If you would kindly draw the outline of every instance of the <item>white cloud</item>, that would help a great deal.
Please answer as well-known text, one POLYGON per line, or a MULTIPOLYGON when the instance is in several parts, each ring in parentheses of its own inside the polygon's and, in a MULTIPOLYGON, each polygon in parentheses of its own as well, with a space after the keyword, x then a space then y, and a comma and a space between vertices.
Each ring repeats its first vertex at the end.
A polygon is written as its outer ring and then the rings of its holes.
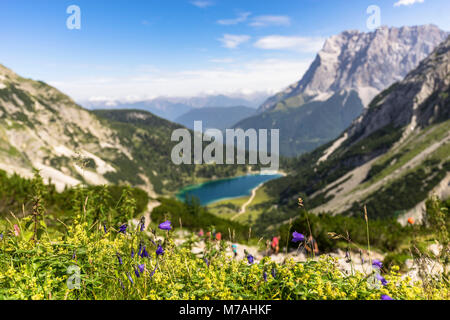
POLYGON ((418 3, 424 3, 424 0, 400 0, 395 3, 394 2, 394 7, 405 6, 409 6, 418 3))
POLYGON ((58 88, 78 101, 97 100, 110 101, 112 106, 113 101, 128 99, 135 100, 149 99, 158 96, 174 97, 179 96, 196 96, 205 93, 216 93, 229 94, 239 92, 255 92, 268 91, 272 93, 280 91, 300 79, 311 63, 312 58, 303 60, 269 59, 254 60, 244 63, 234 63, 221 67, 206 68, 172 72, 161 70, 156 73, 143 73, 132 76, 122 76, 100 79, 94 76, 78 78, 69 78, 64 81, 49 81, 50 84, 58 88))
POLYGON ((275 26, 288 26, 292 23, 290 17, 286 16, 280 16, 266 15, 264 16, 260 16, 253 18, 251 24, 250 22, 250 26, 256 27, 275 26))
POLYGON ((205 8, 213 5, 213 2, 205 0, 195 0, 197 1, 192 1, 191 4, 197 7, 201 8, 205 8))
POLYGON ((246 35, 238 35, 224 34, 222 38, 218 39, 222 44, 223 47, 231 49, 235 49, 239 47, 242 44, 248 42, 251 38, 250 36, 246 35))
POLYGON ((319 51, 322 47, 324 43, 325 39, 321 38, 302 37, 290 36, 286 36, 272 35, 259 39, 254 45, 254 46, 261 49, 270 50, 291 50, 301 52, 315 52, 319 51))
POLYGON ((246 21, 247 19, 251 14, 250 12, 243 12, 245 13, 240 13, 236 18, 232 19, 228 19, 218 20, 217 23, 223 25, 235 25, 246 21))

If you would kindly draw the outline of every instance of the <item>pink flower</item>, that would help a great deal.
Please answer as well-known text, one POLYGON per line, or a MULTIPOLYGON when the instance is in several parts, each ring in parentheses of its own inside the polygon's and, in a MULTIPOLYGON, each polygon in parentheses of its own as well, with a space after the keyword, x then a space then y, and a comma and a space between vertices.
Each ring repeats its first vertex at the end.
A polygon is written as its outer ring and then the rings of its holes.
POLYGON ((17 235, 17 238, 20 234, 20 229, 18 225, 16 223, 14 226, 14 233, 16 237, 17 235))

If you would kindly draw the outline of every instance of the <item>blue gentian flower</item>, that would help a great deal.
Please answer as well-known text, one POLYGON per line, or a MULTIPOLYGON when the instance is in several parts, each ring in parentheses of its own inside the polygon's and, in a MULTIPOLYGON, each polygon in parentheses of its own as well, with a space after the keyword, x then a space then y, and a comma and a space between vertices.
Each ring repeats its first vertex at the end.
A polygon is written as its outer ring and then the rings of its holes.
POLYGON ((116 253, 118 260, 119 264, 122 265, 123 263, 122 259, 119 253, 116 253))
POLYGON ((264 270, 263 277, 264 281, 267 282, 267 274, 264 270))
POLYGON ((139 278, 140 277, 140 273, 139 273, 138 269, 134 268, 134 272, 135 272, 137 278, 139 278))
POLYGON ((149 257, 149 255, 146 249, 146 246, 143 246, 142 252, 140 256, 143 258, 145 257, 149 257))
POLYGON ((250 253, 247 257, 247 259, 249 263, 249 264, 253 264, 254 262, 254 258, 250 253))
POLYGON ((141 256, 142 246, 141 242, 139 245, 138 252, 138 256, 141 256))
POLYGON ((273 268, 271 273, 273 278, 276 278, 276 270, 277 269, 273 268))
POLYGON ((144 231, 145 227, 145 217, 142 217, 140 221, 140 230, 141 232, 144 231))
POLYGON ((164 251, 161 245, 158 245, 158 247, 156 251, 156 254, 159 255, 163 255, 164 253, 164 251))
POLYGON ((381 295, 381 300, 394 300, 394 299, 387 295, 381 295))
POLYGON ((303 242, 305 239, 304 235, 295 231, 295 233, 294 231, 292 235, 293 237, 292 242, 296 243, 301 242, 303 242))
POLYGON ((377 259, 375 259, 374 261, 373 259, 372 266, 380 269, 382 268, 382 262, 377 259))
POLYGON ((105 235, 107 233, 107 229, 105 224, 104 226, 104 231, 105 235))
POLYGON ((125 225, 120 226, 119 230, 119 234, 120 233, 126 234, 127 226, 128 228, 127 224, 123 224, 125 225))
POLYGON ((210 266, 210 262, 209 261, 206 257, 203 259, 207 266, 209 267, 210 266))
POLYGON ((143 273, 145 268, 145 264, 140 264, 142 265, 138 265, 138 270, 139 268, 140 273, 143 273))
POLYGON ((159 229, 164 230, 170 230, 172 229, 171 222, 169 221, 165 221, 167 222, 164 222, 159 225, 159 229))
POLYGON ((386 283, 388 283, 384 277, 379 274, 377 274, 376 277, 382 284, 384 286, 388 284, 386 283))

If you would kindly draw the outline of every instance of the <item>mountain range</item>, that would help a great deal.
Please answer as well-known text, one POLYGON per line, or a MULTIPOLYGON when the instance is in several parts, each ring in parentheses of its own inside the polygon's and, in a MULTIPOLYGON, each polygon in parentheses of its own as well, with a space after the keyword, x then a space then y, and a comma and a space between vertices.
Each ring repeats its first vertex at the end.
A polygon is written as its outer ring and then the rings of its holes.
POLYGON ((142 110, 105 110, 89 111, 76 104, 73 100, 56 89, 43 82, 23 78, 0 64, 0 169, 26 177, 32 177, 34 170, 39 170, 43 178, 50 180, 59 190, 82 183, 91 185, 127 183, 145 190, 151 195, 170 193, 176 191, 183 185, 217 177, 227 177, 246 172, 247 166, 216 166, 212 165, 196 166, 175 166, 170 158, 172 148, 178 143, 170 141, 173 130, 183 127, 142 110))
POLYGON ((276 209, 270 209, 261 216, 259 223, 269 226, 287 219, 297 214, 297 199, 300 194, 306 199, 305 205, 314 212, 330 212, 334 214, 361 215, 365 205, 371 218, 394 218, 404 221, 411 216, 420 219, 423 212, 424 202, 429 195, 435 194, 444 199, 450 197, 450 36, 401 81, 397 82, 375 97, 361 116, 357 119, 335 140, 313 151, 291 161, 286 167, 288 171, 287 177, 267 185, 270 194, 276 199, 276 209))
POLYGON ((282 155, 293 156, 308 152, 334 139, 345 129, 365 110, 376 95, 394 83, 402 79, 433 51, 436 46, 447 38, 448 33, 433 25, 394 28, 382 27, 373 32, 345 31, 328 39, 312 64, 301 80, 285 90, 270 98, 259 107, 259 114, 237 123, 234 127, 245 129, 253 128, 280 129, 280 149, 282 155))
POLYGON ((237 106, 235 107, 208 107, 193 109, 174 120, 173 121, 193 130, 194 128, 194 121, 202 121, 204 130, 211 128, 216 129, 223 130, 232 128, 236 123, 255 114, 256 113, 256 109, 243 106, 237 106))
POLYGON ((251 94, 236 94, 224 95, 224 94, 187 97, 160 97, 152 99, 134 101, 130 102, 118 100, 96 99, 89 101, 83 101, 79 103, 89 109, 135 109, 148 111, 162 118, 172 121, 194 109, 199 109, 209 107, 230 107, 243 106, 256 109, 270 96, 265 92, 262 91, 251 94))

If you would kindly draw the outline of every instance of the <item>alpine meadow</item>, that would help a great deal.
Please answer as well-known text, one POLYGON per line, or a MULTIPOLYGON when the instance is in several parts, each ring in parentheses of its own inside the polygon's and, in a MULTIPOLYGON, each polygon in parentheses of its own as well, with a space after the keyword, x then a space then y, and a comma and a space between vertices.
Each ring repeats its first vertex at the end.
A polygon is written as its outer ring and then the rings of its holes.
POLYGON ((133 1, 79 0, 76 4, 38 0, 2 0, 0 13, 0 33, 3 37, 0 64, 0 300, 185 300, 167 313, 213 318, 221 310, 226 315, 276 316, 269 302, 276 300, 450 300, 450 32, 448 0, 412 1, 383 0, 374 5, 369 1, 273 1, 133 1), (257 302, 256 306, 230 303, 216 311, 203 300, 257 302))

